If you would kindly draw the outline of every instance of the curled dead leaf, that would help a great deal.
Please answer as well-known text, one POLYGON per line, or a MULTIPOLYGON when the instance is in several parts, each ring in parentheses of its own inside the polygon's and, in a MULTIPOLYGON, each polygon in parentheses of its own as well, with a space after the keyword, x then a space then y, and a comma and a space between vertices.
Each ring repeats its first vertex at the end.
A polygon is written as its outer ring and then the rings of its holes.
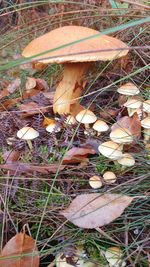
POLYGON ((98 193, 93 193, 91 194, 82 194, 77 196, 72 202, 67 209, 63 210, 60 214, 64 216, 71 222, 79 227, 84 228, 91 229, 103 226, 108 224, 120 216, 128 205, 132 202, 133 198, 125 195, 115 194, 104 194, 102 195, 98 193))
POLYGON ((0 267, 39 267, 39 255, 38 250, 36 246, 35 241, 32 237, 29 236, 24 233, 19 233, 14 236, 14 237, 10 239, 4 247, 1 253, 0 258, 0 267))

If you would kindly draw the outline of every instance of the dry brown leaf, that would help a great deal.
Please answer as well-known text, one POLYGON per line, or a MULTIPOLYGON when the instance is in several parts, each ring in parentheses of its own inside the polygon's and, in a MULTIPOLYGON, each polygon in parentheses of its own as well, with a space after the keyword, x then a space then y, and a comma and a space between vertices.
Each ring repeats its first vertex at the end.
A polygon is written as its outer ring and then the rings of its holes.
POLYGON ((88 148, 75 147, 71 148, 69 151, 68 150, 64 156, 63 160, 63 164, 72 163, 76 163, 84 161, 86 158, 87 160, 88 155, 91 154, 96 154, 96 151, 92 148, 88 148))
POLYGON ((120 110, 121 109, 114 109, 110 108, 112 109, 107 109, 103 111, 99 111, 101 112, 99 113, 101 118, 105 119, 107 121, 111 121, 114 117, 115 119, 118 114, 120 110))
POLYGON ((21 104, 19 107, 19 108, 22 112, 21 116, 24 117, 31 116, 42 112, 43 113, 48 112, 49 108, 49 107, 40 106, 36 103, 32 101, 30 102, 29 102, 25 104, 21 104))
POLYGON ((139 119, 137 114, 136 113, 131 117, 125 116, 120 119, 115 123, 111 126, 112 131, 116 129, 122 127, 120 128, 125 128, 129 130, 133 136, 134 134, 134 136, 139 139, 141 135, 141 123, 139 119))
POLYGON ((8 151, 5 151, 5 152, 2 156, 5 161, 5 163, 11 163, 15 162, 19 159, 20 155, 20 151, 16 150, 12 150, 8 151))
POLYGON ((65 165, 58 166, 60 165, 58 164, 54 164, 39 166, 31 164, 24 163, 18 162, 14 162, 16 163, 12 163, 0 164, 0 169, 5 169, 15 171, 18 173, 31 173, 36 172, 43 173, 47 174, 51 172, 55 174, 58 169, 59 167, 59 170, 63 170, 65 167, 65 165))
POLYGON ((31 237, 23 233, 18 233, 20 234, 17 234, 7 242, 2 251, 0 258, 0 267, 39 267, 39 257, 38 250, 35 243, 35 240, 31 237))
POLYGON ((104 194, 102 195, 98 193, 93 193, 91 194, 82 194, 76 197, 69 206, 68 208, 61 212, 61 215, 65 216, 68 220, 79 227, 84 228, 90 229, 100 227, 108 224, 120 216, 128 205, 132 202, 133 198, 125 195, 113 194, 104 194))
POLYGON ((49 90, 49 87, 47 83, 44 79, 38 78, 36 80, 36 89, 40 91, 45 91, 45 92, 49 90))
POLYGON ((44 116, 43 125, 44 127, 50 125, 50 124, 55 122, 55 120, 51 118, 45 117, 44 116))

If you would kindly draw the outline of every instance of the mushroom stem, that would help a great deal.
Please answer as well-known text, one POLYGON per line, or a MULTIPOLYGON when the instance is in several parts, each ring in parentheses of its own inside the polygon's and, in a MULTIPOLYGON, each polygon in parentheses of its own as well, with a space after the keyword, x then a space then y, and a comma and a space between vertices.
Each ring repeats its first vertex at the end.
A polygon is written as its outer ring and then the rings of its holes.
POLYGON ((33 149, 32 142, 31 140, 27 140, 27 143, 30 150, 32 150, 33 149))
POLYGON ((150 138, 150 129, 146 129, 145 127, 144 132, 144 143, 147 144, 150 138))
POLYGON ((56 89, 55 95, 54 96, 53 109, 54 113, 62 114, 66 114, 70 113, 70 105, 78 101, 74 98, 78 98, 80 96, 85 85, 85 83, 83 79, 83 77, 87 70, 88 70, 91 63, 90 63, 84 62, 86 63, 70 63, 64 64, 64 68, 63 77, 56 89))

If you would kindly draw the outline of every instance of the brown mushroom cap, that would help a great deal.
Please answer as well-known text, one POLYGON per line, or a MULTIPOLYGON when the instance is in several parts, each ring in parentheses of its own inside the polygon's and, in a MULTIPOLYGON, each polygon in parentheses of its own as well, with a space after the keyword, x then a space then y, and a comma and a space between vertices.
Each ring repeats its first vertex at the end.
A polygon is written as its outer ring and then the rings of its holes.
POLYGON ((79 62, 96 61, 101 60, 105 61, 110 60, 124 56, 128 53, 128 48, 126 44, 116 38, 105 35, 99 36, 100 32, 86 27, 78 26, 63 26, 65 27, 58 28, 39 37, 32 41, 27 45, 23 51, 22 55, 25 57, 31 57, 35 55, 35 59, 43 63, 52 63, 79 62), (40 56, 37 56, 36 55, 56 48, 81 39, 90 37, 90 36, 97 35, 95 38, 93 38, 75 43, 76 44, 69 45, 63 48, 58 49, 54 51, 49 52, 40 56), (92 53, 91 51, 96 50, 106 50, 108 49, 112 49, 112 51, 104 51, 92 53), (70 54, 81 53, 83 52, 85 54, 72 55, 70 54), (118 50, 126 48, 127 49, 123 50, 118 50), (44 58, 49 57, 48 60, 44 58))

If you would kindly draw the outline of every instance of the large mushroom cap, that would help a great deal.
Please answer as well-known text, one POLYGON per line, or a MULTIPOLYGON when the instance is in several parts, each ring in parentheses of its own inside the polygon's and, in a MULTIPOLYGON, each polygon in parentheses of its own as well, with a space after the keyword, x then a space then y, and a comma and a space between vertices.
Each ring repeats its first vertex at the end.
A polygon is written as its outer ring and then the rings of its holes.
POLYGON ((116 38, 105 35, 99 36, 100 32, 86 27, 78 26, 64 26, 51 31, 47 33, 42 36, 35 39, 28 44, 23 51, 22 55, 25 57, 30 57, 35 56, 36 61, 37 60, 43 63, 52 63, 79 62, 96 61, 101 60, 105 61, 110 60, 124 56, 128 53, 128 46, 124 43, 116 38), (56 48, 81 39, 90 37, 90 36, 97 35, 96 37, 83 41, 78 42, 74 44, 52 51, 40 56, 36 56, 37 55, 49 50, 52 50, 56 48), (112 51, 108 51, 96 52, 92 53, 91 51, 96 50, 106 50, 108 49, 112 49, 112 51), (83 52, 85 54, 77 54, 83 52), (49 57, 48 60, 44 58, 49 57), (74 53, 75 55, 70 55, 74 53))
POLYGON ((94 123, 97 119, 96 115, 91 111, 87 109, 85 110, 83 110, 79 112, 76 116, 76 120, 81 123, 85 124, 89 124, 94 123))
POLYGON ((143 111, 147 112, 145 113, 150 113, 150 100, 147 100, 143 102, 143 111))
POLYGON ((127 102, 125 102, 123 106, 128 107, 126 108, 136 109, 141 107, 142 103, 143 102, 135 98, 131 98, 133 99, 128 99, 127 102))
POLYGON ((133 141, 133 137, 131 132, 126 128, 116 128, 115 130, 110 133, 110 139, 114 142, 118 143, 119 144, 132 143, 133 141))
POLYGON ((135 159, 132 157, 133 156, 128 153, 125 153, 121 156, 123 157, 117 160, 120 165, 121 163, 121 165, 130 167, 134 165, 135 163, 135 159))
POLYGON ((98 147, 99 152, 106 157, 112 159, 112 160, 116 160, 122 157, 121 145, 120 147, 119 144, 116 143, 112 141, 108 141, 103 143, 98 147))
POLYGON ((135 95, 139 94, 140 91, 139 90, 133 83, 127 82, 129 83, 124 84, 119 88, 117 90, 118 93, 125 95, 135 95))
POLYGON ((150 129, 150 117, 147 117, 141 121, 141 126, 146 129, 150 129))
POLYGON ((31 127, 24 127, 20 129, 17 133, 17 137, 23 140, 31 140, 37 138, 39 136, 39 132, 38 132, 34 129, 31 127))

